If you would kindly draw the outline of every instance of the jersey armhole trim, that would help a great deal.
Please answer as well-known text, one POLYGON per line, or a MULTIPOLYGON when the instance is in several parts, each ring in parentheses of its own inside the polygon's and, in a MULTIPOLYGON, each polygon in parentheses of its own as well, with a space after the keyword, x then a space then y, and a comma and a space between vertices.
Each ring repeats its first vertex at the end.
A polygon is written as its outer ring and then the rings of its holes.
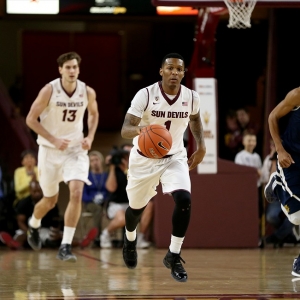
POLYGON ((148 88, 146 88, 147 94, 147 103, 145 108, 144 109, 145 112, 149 104, 149 92, 148 88))

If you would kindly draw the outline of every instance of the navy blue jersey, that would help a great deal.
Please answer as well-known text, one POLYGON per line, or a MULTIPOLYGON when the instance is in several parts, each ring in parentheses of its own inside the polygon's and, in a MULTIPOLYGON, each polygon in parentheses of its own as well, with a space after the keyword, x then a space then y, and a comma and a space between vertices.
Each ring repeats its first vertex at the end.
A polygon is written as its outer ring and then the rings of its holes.
POLYGON ((290 152, 300 154, 300 107, 298 107, 294 109, 287 115, 288 117, 288 121, 286 127, 282 136, 282 144, 286 151, 290 153, 290 152))

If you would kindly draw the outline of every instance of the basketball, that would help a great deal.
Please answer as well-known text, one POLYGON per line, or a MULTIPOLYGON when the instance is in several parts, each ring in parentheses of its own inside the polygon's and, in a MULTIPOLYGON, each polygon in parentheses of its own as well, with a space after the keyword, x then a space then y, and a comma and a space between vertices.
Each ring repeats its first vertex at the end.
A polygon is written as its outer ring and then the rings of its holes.
POLYGON ((172 146, 172 137, 169 131, 163 126, 154 124, 155 125, 149 125, 146 127, 142 128, 141 132, 138 139, 138 143, 140 151, 147 157, 156 159, 164 157, 170 150, 172 146))

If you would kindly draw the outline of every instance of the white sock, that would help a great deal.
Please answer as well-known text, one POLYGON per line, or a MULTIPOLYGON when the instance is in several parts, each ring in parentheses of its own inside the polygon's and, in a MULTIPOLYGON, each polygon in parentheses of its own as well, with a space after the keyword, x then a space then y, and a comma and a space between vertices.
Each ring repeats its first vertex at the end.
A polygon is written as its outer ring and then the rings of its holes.
POLYGON ((75 233, 76 228, 68 227, 69 226, 64 226, 63 234, 63 238, 61 244, 71 244, 75 233))
POLYGON ((172 235, 171 236, 171 243, 169 247, 170 252, 178 254, 180 253, 182 244, 183 244, 184 237, 180 238, 181 237, 176 237, 172 235))
POLYGON ((34 228, 38 228, 41 227, 41 219, 36 219, 34 215, 32 213, 32 216, 29 221, 29 223, 30 227, 34 228))
POLYGON ((102 232, 103 235, 110 235, 107 229, 105 228, 102 232))
POLYGON ((135 230, 131 232, 126 229, 126 236, 129 242, 130 241, 135 241, 136 237, 136 230, 135 230))

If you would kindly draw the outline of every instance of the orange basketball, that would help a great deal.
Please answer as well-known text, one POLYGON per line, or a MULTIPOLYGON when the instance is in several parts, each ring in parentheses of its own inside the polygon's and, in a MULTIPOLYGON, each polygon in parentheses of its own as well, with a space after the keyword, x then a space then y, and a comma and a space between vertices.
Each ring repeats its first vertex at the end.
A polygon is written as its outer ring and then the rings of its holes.
POLYGON ((163 126, 154 124, 155 125, 149 125, 142 129, 138 139, 138 143, 140 151, 147 157, 156 159, 164 157, 170 150, 172 146, 172 137, 169 131, 163 126))

